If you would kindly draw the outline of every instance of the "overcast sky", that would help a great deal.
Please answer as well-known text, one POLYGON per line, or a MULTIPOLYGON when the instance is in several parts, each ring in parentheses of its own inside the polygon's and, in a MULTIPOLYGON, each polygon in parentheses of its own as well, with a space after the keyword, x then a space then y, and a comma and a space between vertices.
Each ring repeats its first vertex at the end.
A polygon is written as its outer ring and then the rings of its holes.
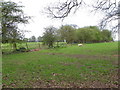
MULTIPOLYGON (((11 0, 9 1, 13 1, 17 3, 19 2, 23 2, 20 4, 26 7, 23 8, 25 14, 29 16, 33 16, 32 20, 30 20, 30 23, 19 27, 24 30, 28 30, 32 32, 26 33, 25 32, 25 37, 29 38, 34 35, 34 36, 39 37, 37 36, 42 36, 43 32, 45 27, 53 25, 52 26, 59 28, 58 27, 65 24, 75 24, 79 26, 80 27, 88 26, 92 25, 90 26, 98 25, 98 24, 102 18, 103 15, 99 13, 96 14, 90 13, 89 8, 85 8, 85 7, 79 10, 74 14, 71 13, 69 16, 70 17, 65 18, 64 21, 60 21, 62 20, 48 18, 47 15, 42 13, 43 9, 44 11, 44 7, 45 7, 51 3, 58 1, 60 0, 11 0)), ((89 2, 90 4, 89 0, 87 0, 89 2)))

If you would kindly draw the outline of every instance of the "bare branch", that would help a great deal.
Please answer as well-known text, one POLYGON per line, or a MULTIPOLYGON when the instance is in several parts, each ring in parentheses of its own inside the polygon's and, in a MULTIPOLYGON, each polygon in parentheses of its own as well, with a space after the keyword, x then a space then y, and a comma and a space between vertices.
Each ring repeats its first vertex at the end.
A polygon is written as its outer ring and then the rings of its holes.
MULTIPOLYGON (((100 24, 101 28, 106 27, 108 23, 118 20, 118 15, 120 15, 120 8, 119 10, 120 6, 118 9, 119 4, 118 6, 118 1, 116 0, 97 0, 97 1, 94 6, 93 4, 91 5, 93 8, 92 12, 99 12, 97 11, 102 12, 104 12, 105 16, 102 20, 100 24)), ((82 8, 82 5, 86 5, 87 1, 86 3, 85 0, 65 0, 67 1, 56 3, 58 4, 51 5, 48 7, 47 7, 45 11, 47 11, 48 16, 54 18, 58 18, 63 19, 69 15, 72 11, 73 10, 74 10, 74 14, 81 6, 82 8)))
MULTIPOLYGON (((119 10, 118 12, 118 7, 117 3, 119 3, 115 0, 99 0, 96 2, 98 3, 93 6, 94 10, 92 11, 98 12, 99 11, 104 12, 105 16, 104 17, 100 23, 100 27, 103 29, 111 22, 112 22, 116 21, 117 23, 118 18, 119 10)), ((116 26, 113 26, 112 30, 115 31, 115 27, 119 25, 114 25, 116 26)), ((117 31, 117 28, 116 29, 117 31)))
POLYGON ((59 2, 56 6, 54 5, 50 7, 50 6, 45 9, 48 11, 48 15, 53 18, 64 18, 68 16, 74 7, 76 7, 76 8, 81 6, 83 2, 83 0, 79 0, 81 1, 79 3, 78 0, 68 0, 66 1, 61 3, 59 2))

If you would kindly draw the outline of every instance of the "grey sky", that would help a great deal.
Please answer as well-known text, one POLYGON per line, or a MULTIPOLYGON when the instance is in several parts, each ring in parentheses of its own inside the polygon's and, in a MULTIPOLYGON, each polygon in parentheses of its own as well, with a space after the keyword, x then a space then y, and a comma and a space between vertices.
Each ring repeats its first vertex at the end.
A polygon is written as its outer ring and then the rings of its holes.
MULTIPOLYGON (((44 30, 44 28, 51 25, 58 28, 59 26, 66 24, 75 24, 79 26, 79 27, 98 25, 98 24, 100 20, 101 18, 102 20, 102 14, 98 13, 94 15, 93 13, 90 13, 89 8, 84 7, 84 8, 78 10, 75 14, 72 13, 68 16, 70 17, 65 18, 65 19, 62 23, 62 21, 57 19, 53 19, 47 18, 47 15, 46 15, 42 13, 41 13, 44 9, 45 6, 49 5, 49 4, 60 0, 10 0, 15 2, 17 2, 15 3, 22 2, 21 5, 26 6, 23 9, 25 14, 29 16, 33 16, 33 17, 29 24, 20 26, 20 28, 24 30, 28 30, 32 32, 26 33, 25 32, 25 37, 29 38, 30 37, 33 35, 37 37, 40 36, 42 36, 42 34, 44 30)), ((90 3, 92 2, 89 2, 91 0, 85 0, 87 1, 90 3)))

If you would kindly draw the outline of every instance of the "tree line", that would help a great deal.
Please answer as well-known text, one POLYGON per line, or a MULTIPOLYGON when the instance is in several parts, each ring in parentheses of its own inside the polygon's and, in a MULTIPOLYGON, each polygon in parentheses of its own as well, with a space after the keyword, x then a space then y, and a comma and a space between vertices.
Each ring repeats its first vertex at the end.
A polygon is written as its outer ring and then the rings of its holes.
POLYGON ((50 46, 48 47, 53 47, 54 42, 66 42, 67 44, 80 43, 93 43, 106 42, 113 41, 112 34, 110 30, 104 29, 106 30, 101 30, 96 26, 89 26, 81 28, 76 28, 70 25, 63 25, 59 28, 58 29, 52 26, 51 26, 44 28, 45 32, 44 30, 43 36, 39 36, 38 38, 35 38, 35 36, 33 36, 27 40, 31 41, 29 42, 36 42, 34 41, 43 42, 43 44, 50 46))

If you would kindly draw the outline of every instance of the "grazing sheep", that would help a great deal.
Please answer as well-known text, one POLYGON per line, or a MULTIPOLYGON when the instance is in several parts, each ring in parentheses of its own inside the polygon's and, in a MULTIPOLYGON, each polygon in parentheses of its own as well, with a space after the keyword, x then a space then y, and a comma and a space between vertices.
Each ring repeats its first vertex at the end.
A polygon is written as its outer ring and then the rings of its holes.
POLYGON ((78 44, 79 47, 84 45, 82 44, 78 44))

